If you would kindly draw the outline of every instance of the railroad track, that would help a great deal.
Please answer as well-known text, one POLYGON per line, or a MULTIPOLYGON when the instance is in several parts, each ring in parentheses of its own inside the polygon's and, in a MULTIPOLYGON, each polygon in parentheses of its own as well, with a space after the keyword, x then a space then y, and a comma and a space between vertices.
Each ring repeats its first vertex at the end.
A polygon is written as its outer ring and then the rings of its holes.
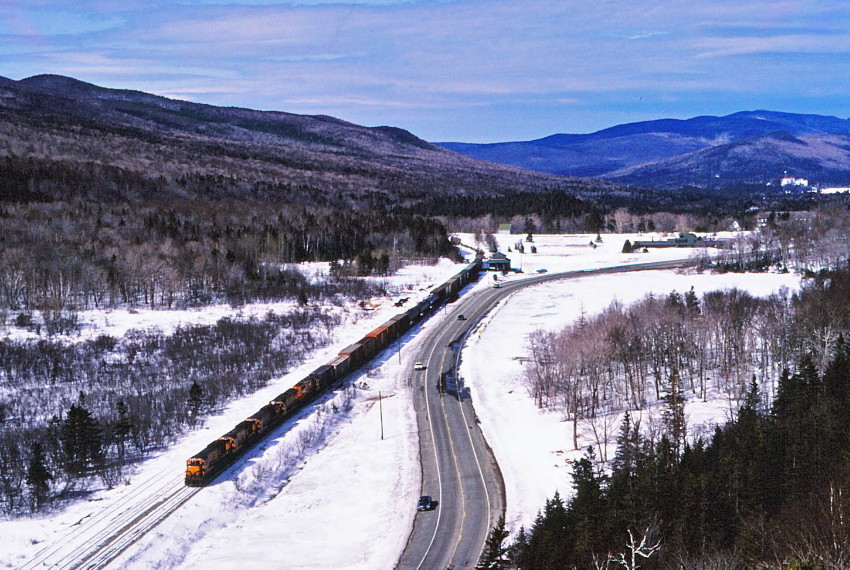
POLYGON ((170 468, 144 482, 136 483, 132 490, 102 510, 90 513, 69 527, 20 567, 21 570, 41 568, 72 569, 94 569, 106 567, 139 539, 150 531, 202 489, 185 487, 182 477, 175 477, 174 470, 170 468))

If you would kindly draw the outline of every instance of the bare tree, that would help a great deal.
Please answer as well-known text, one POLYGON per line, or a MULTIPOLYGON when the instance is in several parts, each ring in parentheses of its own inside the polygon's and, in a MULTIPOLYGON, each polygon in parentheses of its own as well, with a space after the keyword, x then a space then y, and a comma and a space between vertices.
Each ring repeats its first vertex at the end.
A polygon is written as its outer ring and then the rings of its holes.
POLYGON ((654 539, 656 528, 650 524, 636 540, 633 530, 627 529, 628 539, 626 543, 627 550, 622 553, 618 553, 609 557, 612 561, 629 570, 634 570, 640 567, 639 563, 640 559, 648 559, 661 549, 661 541, 654 539))

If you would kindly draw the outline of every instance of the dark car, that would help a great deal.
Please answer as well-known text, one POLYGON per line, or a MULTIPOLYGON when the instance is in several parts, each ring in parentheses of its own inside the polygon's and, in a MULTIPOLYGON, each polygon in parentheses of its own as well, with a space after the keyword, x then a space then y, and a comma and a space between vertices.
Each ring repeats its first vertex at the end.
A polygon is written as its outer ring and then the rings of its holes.
POLYGON ((425 511, 432 510, 434 506, 433 499, 429 496, 425 495, 420 497, 417 504, 417 511, 425 511))
POLYGON ((457 318, 457 320, 462 321, 466 320, 466 318, 463 314, 459 314, 457 318))

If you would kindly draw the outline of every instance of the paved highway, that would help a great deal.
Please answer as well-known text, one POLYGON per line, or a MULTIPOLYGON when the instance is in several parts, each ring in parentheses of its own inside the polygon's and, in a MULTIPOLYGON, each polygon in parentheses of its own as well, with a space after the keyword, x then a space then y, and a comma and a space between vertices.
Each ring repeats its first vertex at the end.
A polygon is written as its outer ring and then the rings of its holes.
MULTIPOLYGON (((427 569, 468 568, 475 566, 490 530, 504 511, 504 485, 496 462, 479 428, 470 395, 454 375, 460 356, 459 352, 465 337, 498 302, 521 288, 553 280, 621 272, 684 267, 692 262, 684 260, 646 263, 589 270, 547 274, 505 283, 500 287, 481 290, 439 309, 446 312, 448 318, 438 324, 426 324, 424 342, 416 360, 426 365, 426 369, 412 372, 420 440, 420 458, 422 465, 422 495, 431 495, 437 502, 435 509, 417 513, 407 547, 399 560, 398 567, 427 569)), ((398 506, 413 509, 416 504, 398 506)))

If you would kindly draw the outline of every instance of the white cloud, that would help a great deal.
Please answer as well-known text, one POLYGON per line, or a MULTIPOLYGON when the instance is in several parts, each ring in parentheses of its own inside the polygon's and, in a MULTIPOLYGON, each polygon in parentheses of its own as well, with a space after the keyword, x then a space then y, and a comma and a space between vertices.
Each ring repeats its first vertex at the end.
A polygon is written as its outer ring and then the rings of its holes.
POLYGON ((708 38, 695 42, 696 46, 704 50, 696 55, 697 58, 703 58, 736 55, 742 55, 790 53, 804 54, 827 53, 850 53, 850 35, 834 35, 824 36, 809 34, 797 34, 793 35, 780 35, 765 37, 708 38))
MULTIPOLYGON (((824 55, 842 58, 847 52, 850 17, 838 2, 782 0, 719 0, 712 2, 609 0, 587 2, 574 0, 320 1, 159 1, 154 9, 137 0, 119 3, 92 0, 28 3, 28 7, 43 11, 58 7, 40 46, 13 36, 0 37, 0 50, 13 59, 7 69, 62 72, 107 85, 125 86, 129 79, 137 89, 209 98, 204 102, 262 108, 286 105, 295 112, 327 104, 349 121, 373 116, 378 107, 386 111, 381 124, 406 119, 405 111, 420 109, 429 129, 443 121, 448 130, 457 125, 456 109, 511 109, 511 115, 533 123, 549 112, 579 104, 602 117, 613 104, 621 114, 636 101, 665 103, 664 112, 686 114, 678 101, 704 101, 704 111, 744 93, 760 107, 768 107, 791 67, 801 86, 846 92, 844 65, 825 66, 824 55), (123 22, 122 26, 61 35, 61 15, 79 5, 77 21, 123 22)), ((489 115, 481 115, 482 129, 498 127, 489 115)), ((824 109, 845 116, 847 111, 824 109)))

